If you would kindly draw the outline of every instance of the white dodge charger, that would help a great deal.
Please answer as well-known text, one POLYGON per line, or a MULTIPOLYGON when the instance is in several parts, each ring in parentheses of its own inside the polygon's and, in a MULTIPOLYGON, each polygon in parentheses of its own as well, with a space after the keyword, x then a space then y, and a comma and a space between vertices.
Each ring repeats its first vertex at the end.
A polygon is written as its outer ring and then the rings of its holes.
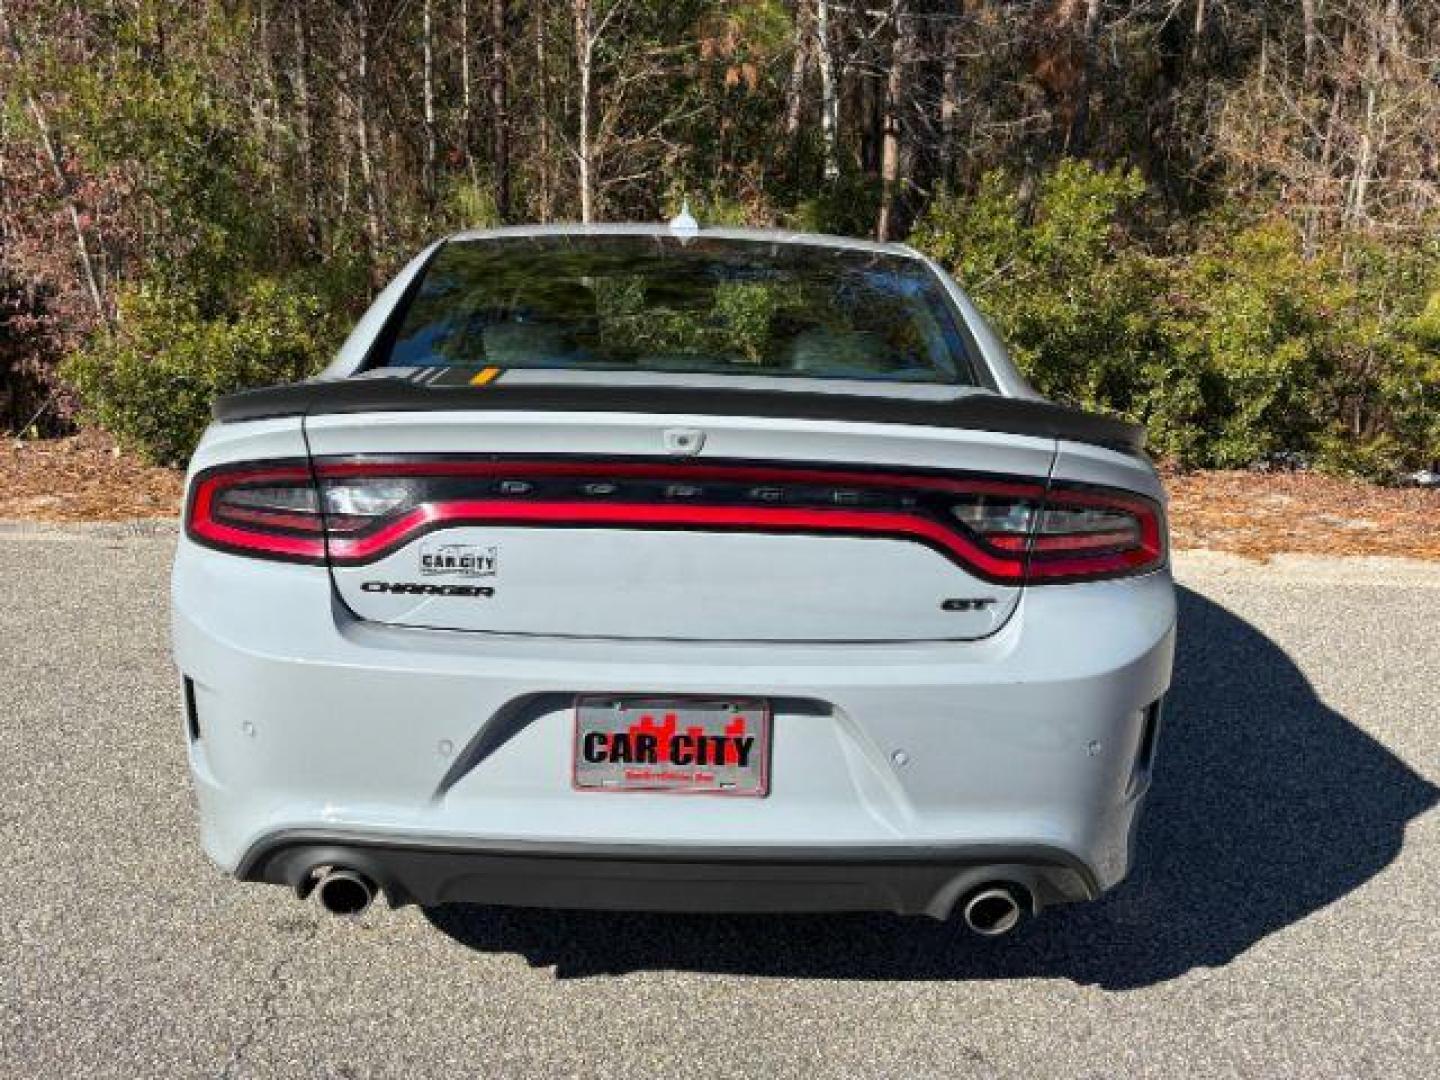
POLYGON ((319 379, 223 397, 193 460, 173 580, 173 633, 205 850, 238 879, 287 885, 338 913, 362 912, 379 892, 393 905, 455 902, 664 910, 877 910, 961 917, 979 933, 1002 934, 1047 904, 1093 899, 1125 877, 1172 667, 1175 609, 1161 487, 1133 426, 1045 402, 1026 385, 971 302, 938 266, 910 248, 803 234, 656 225, 507 229, 454 235, 419 254, 381 294, 319 379))

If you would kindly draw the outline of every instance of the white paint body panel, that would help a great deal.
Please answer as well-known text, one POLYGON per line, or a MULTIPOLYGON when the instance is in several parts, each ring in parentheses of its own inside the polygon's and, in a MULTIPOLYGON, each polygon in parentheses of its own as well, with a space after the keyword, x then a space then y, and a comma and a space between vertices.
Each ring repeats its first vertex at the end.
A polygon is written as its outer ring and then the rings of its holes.
POLYGON ((794 641, 888 641, 914 639, 969 639, 993 633, 1012 614, 1021 590, 981 582, 922 545, 888 539, 708 533, 662 530, 496 528, 460 527, 433 533, 370 565, 335 568, 338 591, 352 610, 366 618, 403 625, 506 633, 679 640, 794 641), (422 597, 362 591, 363 582, 420 580, 419 551, 426 540, 465 544, 497 551, 497 571, 492 577, 443 579, 495 588, 493 597, 422 597), (940 605, 945 598, 993 600, 979 611, 944 611, 940 605))

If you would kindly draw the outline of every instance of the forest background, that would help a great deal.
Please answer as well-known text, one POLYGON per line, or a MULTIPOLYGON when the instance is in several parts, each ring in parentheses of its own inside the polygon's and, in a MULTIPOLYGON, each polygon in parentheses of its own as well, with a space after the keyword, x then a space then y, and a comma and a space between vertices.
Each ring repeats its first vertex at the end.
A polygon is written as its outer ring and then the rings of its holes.
POLYGON ((1440 457, 1440 0, 320 0, 0 0, 0 426, 24 439, 96 424, 154 462, 183 463, 217 393, 316 371, 385 278, 427 241, 454 229, 504 223, 664 219, 687 200, 702 222, 788 227, 909 241, 950 267, 1005 336, 1030 379, 1047 395, 1144 422, 1154 451, 1181 467, 1306 466, 1390 482, 1440 457))

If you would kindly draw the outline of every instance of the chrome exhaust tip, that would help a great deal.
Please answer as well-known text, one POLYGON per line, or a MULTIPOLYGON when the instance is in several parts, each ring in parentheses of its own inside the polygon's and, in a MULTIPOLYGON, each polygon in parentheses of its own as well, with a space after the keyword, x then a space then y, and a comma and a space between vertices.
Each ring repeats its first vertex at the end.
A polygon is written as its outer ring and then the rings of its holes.
POLYGON ((373 901, 376 890, 374 884, 362 874, 346 869, 332 869, 322 876, 315 889, 319 904, 329 913, 343 917, 358 917, 366 911, 373 901))
POLYGON ((1019 924, 1023 916, 1023 909, 1016 891, 1013 887, 1005 885, 985 886, 971 894, 964 904, 962 911, 966 926, 976 934, 988 937, 999 937, 1013 931, 1019 924))

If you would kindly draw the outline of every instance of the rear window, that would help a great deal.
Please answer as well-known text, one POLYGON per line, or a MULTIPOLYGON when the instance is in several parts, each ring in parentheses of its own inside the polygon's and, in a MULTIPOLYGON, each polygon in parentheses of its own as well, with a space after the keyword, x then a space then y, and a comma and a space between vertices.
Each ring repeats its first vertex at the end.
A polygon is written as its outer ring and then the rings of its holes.
POLYGON ((802 376, 975 385, 977 381, 956 311, 933 273, 920 261, 902 256, 789 243, 658 236, 547 236, 449 242, 441 249, 378 343, 370 367, 481 366, 802 376))

